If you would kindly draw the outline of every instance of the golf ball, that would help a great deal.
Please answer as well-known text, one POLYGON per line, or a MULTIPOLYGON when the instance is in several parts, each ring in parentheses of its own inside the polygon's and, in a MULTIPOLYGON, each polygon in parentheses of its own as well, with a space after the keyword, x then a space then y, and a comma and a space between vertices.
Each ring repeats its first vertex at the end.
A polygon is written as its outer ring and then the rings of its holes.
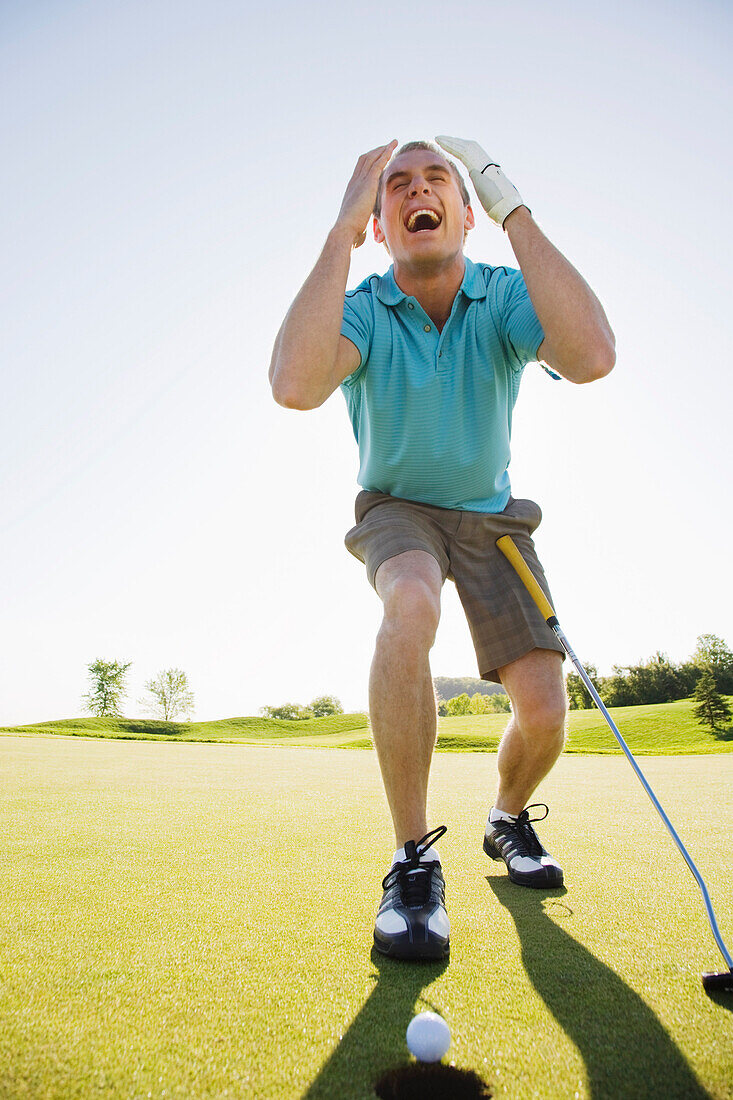
POLYGON ((406 1039, 408 1048, 415 1058, 422 1062, 437 1062, 445 1055, 451 1044, 451 1034, 447 1023, 441 1016, 431 1011, 427 1011, 419 1014, 413 1018, 407 1028, 406 1039))

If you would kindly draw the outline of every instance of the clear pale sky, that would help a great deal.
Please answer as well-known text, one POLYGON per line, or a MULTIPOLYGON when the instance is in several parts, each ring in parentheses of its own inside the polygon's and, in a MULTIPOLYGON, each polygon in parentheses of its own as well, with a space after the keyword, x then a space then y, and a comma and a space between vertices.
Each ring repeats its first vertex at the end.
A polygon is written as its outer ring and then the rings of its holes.
MULTIPOLYGON (((536 537, 562 625, 578 653, 604 671, 663 649, 676 661, 689 655, 702 631, 733 639, 733 601, 729 579, 731 520, 730 214, 731 10, 725 3, 464 2, 460 6, 275 2, 270 8, 228 0, 6 1, 0 13, 0 93, 2 100, 2 293, 0 725, 80 715, 87 665, 97 657, 133 661, 126 714, 137 715, 144 682, 165 667, 184 668, 196 696, 198 720, 256 713, 261 706, 334 693, 348 709, 366 709, 369 666, 381 608, 361 566, 343 547, 356 493, 357 451, 341 393, 307 414, 275 405, 267 381, 270 352, 281 319, 318 255, 359 153, 397 137, 401 142, 446 133, 478 140, 498 159, 543 228, 599 294, 617 336, 617 369, 589 387, 553 382, 535 365, 526 369, 515 417, 511 488, 541 503, 545 517, 536 537)), ((478 675, 470 638, 455 590, 446 584, 433 675, 478 675)), ((466 248, 471 259, 516 266, 507 240, 476 205, 478 225, 466 248)), ((390 264, 385 251, 370 240, 354 257, 349 285, 390 264)))

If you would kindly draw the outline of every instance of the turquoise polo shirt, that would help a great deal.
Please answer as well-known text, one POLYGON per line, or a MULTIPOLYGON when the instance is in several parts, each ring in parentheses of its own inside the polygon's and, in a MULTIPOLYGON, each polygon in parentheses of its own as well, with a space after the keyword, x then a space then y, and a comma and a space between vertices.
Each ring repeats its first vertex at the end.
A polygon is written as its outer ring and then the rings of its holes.
POLYGON ((509 463, 512 416, 525 364, 535 360, 544 336, 520 270, 474 263, 466 258, 464 278, 441 333, 416 299, 405 294, 396 283, 392 266, 384 276, 372 275, 345 296, 341 333, 359 349, 361 364, 341 385, 361 457, 358 481, 362 488, 446 508, 482 512, 502 512, 510 497, 509 463))

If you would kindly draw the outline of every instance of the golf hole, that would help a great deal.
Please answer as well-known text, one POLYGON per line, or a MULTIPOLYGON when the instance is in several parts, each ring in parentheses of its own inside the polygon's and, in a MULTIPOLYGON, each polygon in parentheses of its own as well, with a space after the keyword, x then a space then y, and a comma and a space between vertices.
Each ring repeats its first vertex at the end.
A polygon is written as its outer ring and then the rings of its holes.
POLYGON ((432 1064, 417 1063, 388 1070, 374 1085, 375 1096, 381 1100, 488 1100, 492 1095, 489 1087, 475 1072, 437 1063, 432 1064))

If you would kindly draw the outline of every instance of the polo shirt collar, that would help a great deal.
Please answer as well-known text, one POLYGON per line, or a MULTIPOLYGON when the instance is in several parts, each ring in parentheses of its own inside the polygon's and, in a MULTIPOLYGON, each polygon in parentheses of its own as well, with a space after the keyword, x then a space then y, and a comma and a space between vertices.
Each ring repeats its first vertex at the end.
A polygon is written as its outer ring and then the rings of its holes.
MULTIPOLYGON (((465 257, 465 268, 464 277, 460 289, 466 296, 474 300, 485 298, 487 293, 487 287, 480 270, 471 260, 465 257)), ((376 295, 381 302, 388 306, 395 306, 407 297, 397 284, 394 277, 393 264, 384 275, 380 277, 376 295)))

